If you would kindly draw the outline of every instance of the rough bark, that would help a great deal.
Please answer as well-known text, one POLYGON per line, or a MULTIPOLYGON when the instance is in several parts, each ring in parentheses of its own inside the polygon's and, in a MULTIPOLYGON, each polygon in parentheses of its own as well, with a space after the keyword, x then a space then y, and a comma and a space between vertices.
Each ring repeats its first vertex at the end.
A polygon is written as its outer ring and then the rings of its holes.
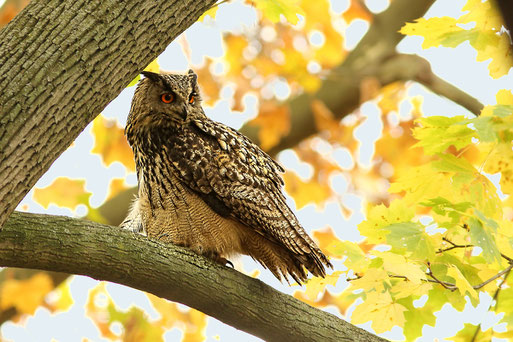
POLYGON ((120 1, 112 0, 34 0, 0 32, 0 227, 24 196, 54 161, 71 143, 86 126, 136 75, 168 46, 170 42, 194 22, 215 0, 200 1, 188 0, 157 0, 153 1, 135 0, 120 1))
POLYGON ((152 293, 160 297, 185 304, 234 327, 269 341, 386 341, 333 315, 312 307, 290 296, 281 293, 260 281, 242 274, 233 269, 221 266, 186 249, 170 245, 164 245, 118 228, 88 221, 59 216, 40 215, 15 212, 11 215, 0 234, 0 266, 25 267, 85 275, 101 280, 114 282, 152 293))
MULTIPOLYGON (((356 47, 339 66, 333 69, 315 94, 303 94, 296 97, 287 102, 291 113, 291 125, 289 133, 281 138, 279 142, 269 151, 272 156, 287 148, 291 148, 306 138, 316 133, 317 129, 310 104, 313 99, 321 100, 334 114, 335 118, 340 119, 349 114, 360 105, 360 87, 363 79, 370 77, 374 78, 384 85, 397 81, 415 80, 423 84, 438 94, 445 96, 477 114, 482 106, 478 101, 442 80, 432 73, 428 62, 419 57, 406 58, 402 55, 396 55, 396 46, 404 36, 398 32, 404 23, 422 17, 435 0, 393 0, 387 10, 375 16, 368 31, 356 47)), ((241 132, 250 137, 253 141, 258 143, 258 127, 247 124, 241 128, 241 132)))

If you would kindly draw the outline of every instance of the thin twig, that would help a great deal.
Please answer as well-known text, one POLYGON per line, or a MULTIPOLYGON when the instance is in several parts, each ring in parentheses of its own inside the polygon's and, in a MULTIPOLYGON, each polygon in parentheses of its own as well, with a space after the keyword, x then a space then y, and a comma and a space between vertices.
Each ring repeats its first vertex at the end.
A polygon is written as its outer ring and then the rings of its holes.
MULTIPOLYGON (((510 268, 496 290, 492 299, 492 301, 489 306, 488 311, 489 311, 492 306, 497 307, 498 305, 498 296, 501 289, 509 275, 511 271, 511 268, 510 268), (495 301, 495 304, 492 303, 495 301)), ((481 329, 481 322, 480 322, 476 329, 476 330, 470 342, 475 342, 479 333, 481 329)))
MULTIPOLYGON (((463 245, 459 245, 454 243, 445 237, 443 237, 442 240, 447 242, 453 246, 443 249, 438 249, 437 253, 443 253, 443 252, 458 248, 468 248, 475 247, 475 246, 471 244, 463 245)), ((513 263, 513 258, 511 258, 502 253, 500 253, 501 257, 502 257, 508 261, 509 263, 513 263)))
POLYGON ((459 245, 454 243, 445 237, 443 237, 442 240, 451 244, 451 247, 446 248, 444 249, 440 248, 437 252, 438 253, 443 253, 443 252, 458 248, 468 248, 473 247, 475 246, 471 244, 465 245, 459 245))
POLYGON ((495 275, 489 279, 480 284, 473 286, 474 289, 479 289, 483 287, 492 281, 500 277, 505 274, 510 272, 513 268, 513 264, 510 264, 507 268, 495 275))
POLYGON ((431 271, 430 269, 430 271, 427 275, 431 277, 435 282, 440 284, 441 285, 445 288, 451 291, 455 291, 457 288, 457 286, 453 284, 444 282, 435 277, 431 271))
MULTIPOLYGON (((438 284, 442 283, 449 287, 456 287, 454 284, 446 282, 442 282, 438 280, 430 279, 421 279, 422 281, 434 283, 438 283, 438 284)), ((397 278, 407 280, 409 280, 406 276, 398 275, 387 275, 392 278, 397 278)))

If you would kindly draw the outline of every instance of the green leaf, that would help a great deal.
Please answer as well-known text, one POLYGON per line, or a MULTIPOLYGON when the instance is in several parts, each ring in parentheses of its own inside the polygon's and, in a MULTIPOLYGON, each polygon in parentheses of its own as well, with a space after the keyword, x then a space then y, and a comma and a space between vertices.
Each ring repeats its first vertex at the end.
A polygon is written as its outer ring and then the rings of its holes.
POLYGON ((432 162, 433 167, 436 171, 443 172, 455 172, 462 174, 474 174, 476 171, 474 167, 467 160, 463 158, 458 158, 451 154, 439 154, 438 156, 440 160, 432 162))
POLYGON ((497 140, 497 136, 496 131, 493 124, 493 117, 479 117, 468 121, 473 123, 479 138, 483 142, 493 142, 497 140))
POLYGON ((395 223, 408 222, 414 217, 414 209, 399 200, 394 200, 388 208, 383 205, 378 205, 371 208, 367 215, 367 219, 358 225, 359 232, 368 238, 368 242, 377 244, 385 242, 385 236, 389 232, 381 228, 395 223))
POLYGON ((498 296, 497 305, 494 312, 499 313, 504 312, 505 314, 501 321, 501 322, 505 322, 509 325, 513 325, 513 288, 511 287, 505 289, 501 289, 498 296))
POLYGON ((369 264, 370 260, 367 258, 359 245, 353 242, 349 241, 337 241, 326 247, 327 251, 334 255, 345 256, 344 265, 350 269, 352 269, 358 272, 369 264))
POLYGON ((423 126, 413 129, 413 136, 420 141, 413 146, 416 147, 423 147, 425 153, 431 155, 444 152, 448 147, 453 146, 457 149, 460 149, 470 144, 472 137, 474 137, 474 131, 465 125, 461 125, 461 122, 465 120, 464 116, 456 116, 451 118, 440 116, 431 116, 433 117, 422 118, 416 121, 423 126))
MULTIPOLYGON (((464 297, 460 295, 457 291, 450 291, 444 288, 440 285, 435 285, 432 290, 429 291, 428 296, 428 300, 425 305, 430 308, 434 312, 439 311, 445 304, 450 303, 455 309, 459 311, 463 311, 465 307, 466 302, 464 297)), ((440 279, 439 274, 434 272, 437 276, 438 279, 440 279)))
POLYGON ((463 329, 459 331, 453 336, 449 340, 456 342, 465 342, 470 341, 479 342, 492 341, 493 333, 492 329, 490 328, 483 332, 480 327, 475 325, 471 323, 465 323, 463 329), (476 336, 476 330, 479 330, 479 332, 476 336))
POLYGON ((130 87, 135 86, 141 78, 142 77, 138 74, 127 86, 127 88, 130 87))
MULTIPOLYGON (((475 218, 471 217, 468 221, 470 232, 471 242, 475 245, 480 247, 483 251, 483 256, 487 262, 492 263, 496 261, 501 264, 501 256, 496 244, 493 234, 492 230, 497 230, 491 225, 487 224, 488 220, 484 222, 475 218)), ((474 210, 477 212, 479 210, 474 210)))
POLYGON ((280 22, 280 16, 283 15, 287 21, 293 25, 297 24, 299 20, 297 14, 303 14, 302 9, 298 5, 298 0, 256 0, 255 3, 256 7, 261 10, 264 16, 273 22, 280 22))
POLYGON ((434 314, 435 310, 432 310, 431 306, 425 305, 421 308, 417 308, 413 306, 413 297, 409 297, 396 301, 406 307, 408 309, 404 313, 405 320, 405 324, 403 328, 403 332, 405 336, 407 341, 413 341, 422 335, 422 329, 425 324, 429 325, 434 327, 436 322, 436 317, 434 314))
POLYGON ((428 238, 428 235, 425 233, 424 226, 419 223, 411 222, 407 222, 403 223, 395 223, 383 228, 391 232, 386 237, 386 242, 396 249, 407 251, 412 258, 424 260, 434 256, 434 248, 428 238))
POLYGON ((476 30, 464 30, 462 31, 448 32, 444 34, 440 37, 441 41, 440 42, 442 46, 449 47, 453 48, 468 40, 471 41, 475 41, 479 32, 476 30))
POLYGON ((499 117, 504 118, 513 114, 513 106, 511 105, 502 105, 501 104, 494 106, 493 113, 493 114, 499 117))
POLYGON ((420 204, 424 206, 431 207, 436 214, 442 215, 446 215, 449 211, 449 213, 455 211, 465 212, 468 208, 472 207, 472 203, 466 202, 452 203, 446 199, 442 197, 437 197, 421 203, 420 204))
POLYGON ((444 198, 440 196, 436 198, 430 199, 428 201, 422 202, 419 204, 427 207, 431 207, 434 212, 439 215, 449 217, 451 221, 445 222, 437 222, 441 226, 447 226, 447 227, 459 224, 462 214, 466 212, 467 209, 472 208, 473 204, 469 202, 465 202, 453 203, 444 198))

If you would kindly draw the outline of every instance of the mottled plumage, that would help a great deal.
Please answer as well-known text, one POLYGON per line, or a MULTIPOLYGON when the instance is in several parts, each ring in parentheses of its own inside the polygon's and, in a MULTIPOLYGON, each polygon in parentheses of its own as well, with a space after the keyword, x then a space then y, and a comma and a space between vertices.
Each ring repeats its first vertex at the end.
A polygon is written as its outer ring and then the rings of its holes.
POLYGON ((190 70, 187 75, 168 75, 143 72, 145 78, 140 81, 135 93, 125 131, 128 141, 134 152, 139 184, 139 193, 130 213, 122 224, 124 228, 145 233, 151 238, 188 247, 198 253, 222 263, 229 257, 236 254, 248 254, 267 268, 279 279, 290 276, 298 282, 306 280, 307 275, 303 266, 316 276, 325 276, 325 266, 332 267, 327 258, 306 233, 289 207, 281 190, 283 183, 280 174, 284 169, 247 138, 232 128, 207 118, 202 109, 196 75, 190 70))

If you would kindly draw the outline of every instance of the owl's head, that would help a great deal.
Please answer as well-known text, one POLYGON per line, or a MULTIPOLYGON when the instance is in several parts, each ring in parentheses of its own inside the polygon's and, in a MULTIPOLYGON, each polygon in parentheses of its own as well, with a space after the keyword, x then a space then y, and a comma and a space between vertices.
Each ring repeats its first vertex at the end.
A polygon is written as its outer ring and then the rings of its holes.
POLYGON ((153 125, 161 125, 165 123, 176 125, 181 125, 190 115, 202 112, 200 103, 201 101, 197 79, 197 75, 190 69, 187 74, 183 75, 177 74, 161 74, 145 71, 141 72, 144 77, 139 83, 135 92, 129 116, 128 121, 142 126, 153 125))

